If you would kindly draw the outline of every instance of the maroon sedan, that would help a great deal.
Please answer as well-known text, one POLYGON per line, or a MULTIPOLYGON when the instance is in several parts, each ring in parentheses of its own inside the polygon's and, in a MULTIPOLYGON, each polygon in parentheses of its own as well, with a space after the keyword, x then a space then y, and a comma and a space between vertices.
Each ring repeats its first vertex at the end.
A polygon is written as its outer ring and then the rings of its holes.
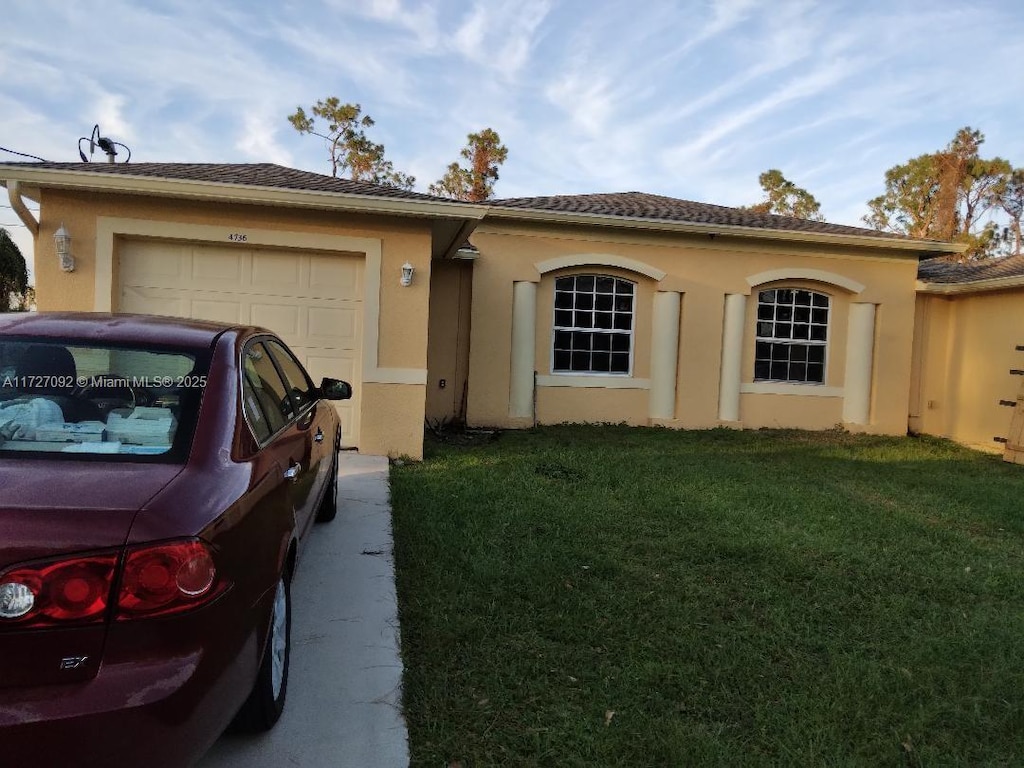
POLYGON ((271 728, 283 709, 288 679, 291 578, 311 525, 335 517, 340 425, 331 401, 351 397, 349 383, 327 378, 317 387, 280 338, 258 328, 142 316, 86 314, 0 314, 0 764, 7 766, 185 766, 197 759, 229 724, 255 730, 271 728))

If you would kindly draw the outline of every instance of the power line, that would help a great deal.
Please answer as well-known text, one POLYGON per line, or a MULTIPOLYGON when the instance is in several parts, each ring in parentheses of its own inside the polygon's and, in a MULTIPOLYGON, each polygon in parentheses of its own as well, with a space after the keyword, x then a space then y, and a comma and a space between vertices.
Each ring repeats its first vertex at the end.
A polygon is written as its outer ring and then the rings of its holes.
MULTIPOLYGON (((1 204, 0 203, 0 208, 5 208, 13 210, 13 207, 9 205, 1 204)), ((37 212, 40 210, 37 208, 29 208, 27 209, 33 212, 37 212)))
POLYGON ((26 227, 26 225, 19 223, 14 224, 0 223, 0 227, 26 227))
POLYGON ((46 162, 44 159, 30 154, 20 152, 1 146, 0 147, 0 151, 7 152, 16 155, 33 159, 42 162, 46 162))

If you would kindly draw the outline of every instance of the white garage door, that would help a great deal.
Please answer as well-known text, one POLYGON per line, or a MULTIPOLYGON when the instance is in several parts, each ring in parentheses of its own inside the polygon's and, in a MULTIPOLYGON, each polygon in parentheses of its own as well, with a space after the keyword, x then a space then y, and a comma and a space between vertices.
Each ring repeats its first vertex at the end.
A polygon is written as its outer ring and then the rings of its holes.
POLYGON ((119 250, 120 311, 165 315, 258 325, 274 331, 291 347, 317 383, 326 375, 353 383, 354 399, 336 404, 343 423, 343 445, 358 446, 362 320, 362 294, 364 259, 361 255, 314 253, 288 250, 256 249, 144 240, 123 240, 119 250))

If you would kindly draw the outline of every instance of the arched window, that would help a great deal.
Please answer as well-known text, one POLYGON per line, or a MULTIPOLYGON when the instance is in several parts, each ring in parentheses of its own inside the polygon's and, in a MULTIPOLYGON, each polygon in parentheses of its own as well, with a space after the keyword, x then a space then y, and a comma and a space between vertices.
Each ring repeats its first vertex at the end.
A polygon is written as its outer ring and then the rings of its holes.
POLYGON ((555 282, 552 364, 552 373, 629 375, 631 370, 633 342, 635 284, 627 280, 608 276, 591 274, 560 277, 555 282))
POLYGON ((824 294, 802 289, 779 288, 759 291, 758 296, 754 371, 754 381, 779 382, 805 384, 824 384, 825 376, 830 313, 830 297, 824 294))

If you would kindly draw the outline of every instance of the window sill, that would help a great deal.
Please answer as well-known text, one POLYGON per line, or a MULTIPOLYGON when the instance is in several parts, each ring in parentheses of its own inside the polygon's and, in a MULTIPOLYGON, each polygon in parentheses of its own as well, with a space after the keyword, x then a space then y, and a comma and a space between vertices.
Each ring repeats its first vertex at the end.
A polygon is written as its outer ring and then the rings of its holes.
POLYGON ((619 389, 650 390, 650 380, 634 378, 629 376, 614 376, 597 374, 589 375, 570 375, 559 374, 555 375, 538 375, 536 379, 537 387, 565 387, 588 388, 619 389))
POLYGON ((840 387, 831 387, 814 384, 791 384, 775 382, 755 382, 741 384, 740 390, 741 394, 767 394, 812 397, 821 397, 844 398, 844 389, 840 387))

